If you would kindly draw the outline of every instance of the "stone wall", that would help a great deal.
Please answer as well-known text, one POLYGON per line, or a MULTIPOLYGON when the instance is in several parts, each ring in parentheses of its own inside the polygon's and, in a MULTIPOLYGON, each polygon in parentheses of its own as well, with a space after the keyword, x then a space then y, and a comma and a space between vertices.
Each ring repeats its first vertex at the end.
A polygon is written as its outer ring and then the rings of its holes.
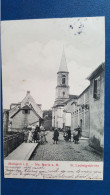
POLYGON ((90 136, 89 143, 90 145, 98 150, 102 150, 102 149, 104 146, 104 71, 100 73, 100 98, 98 99, 93 98, 93 86, 94 82, 93 78, 91 81, 90 88, 90 136))

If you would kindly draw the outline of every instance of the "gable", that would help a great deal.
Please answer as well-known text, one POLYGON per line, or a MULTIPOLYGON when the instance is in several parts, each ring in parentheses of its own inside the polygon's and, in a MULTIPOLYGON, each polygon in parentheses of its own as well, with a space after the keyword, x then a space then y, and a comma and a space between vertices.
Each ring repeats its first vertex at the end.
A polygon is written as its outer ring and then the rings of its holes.
POLYGON ((30 106, 31 104, 33 108, 36 113, 42 118, 43 118, 43 113, 41 109, 37 103, 35 101, 30 94, 29 92, 24 99, 23 99, 21 103, 21 107, 28 105, 30 106))

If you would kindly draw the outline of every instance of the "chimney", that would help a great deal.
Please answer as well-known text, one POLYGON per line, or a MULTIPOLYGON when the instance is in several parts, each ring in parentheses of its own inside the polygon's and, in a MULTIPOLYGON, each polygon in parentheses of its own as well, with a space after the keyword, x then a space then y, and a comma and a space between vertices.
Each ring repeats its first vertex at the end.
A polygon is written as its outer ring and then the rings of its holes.
POLYGON ((27 95, 30 94, 30 91, 27 91, 27 95))

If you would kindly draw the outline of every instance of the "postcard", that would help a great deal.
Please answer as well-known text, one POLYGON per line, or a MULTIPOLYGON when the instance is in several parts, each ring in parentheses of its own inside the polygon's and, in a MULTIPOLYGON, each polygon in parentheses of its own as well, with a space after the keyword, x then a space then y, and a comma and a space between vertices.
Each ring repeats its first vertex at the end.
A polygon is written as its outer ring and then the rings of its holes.
POLYGON ((4 178, 46 179, 77 180, 103 180, 104 146, 104 101, 105 69, 105 17, 80 17, 78 18, 64 18, 19 20, 1 21, 2 64, 3 94, 3 143, 4 165, 4 178))

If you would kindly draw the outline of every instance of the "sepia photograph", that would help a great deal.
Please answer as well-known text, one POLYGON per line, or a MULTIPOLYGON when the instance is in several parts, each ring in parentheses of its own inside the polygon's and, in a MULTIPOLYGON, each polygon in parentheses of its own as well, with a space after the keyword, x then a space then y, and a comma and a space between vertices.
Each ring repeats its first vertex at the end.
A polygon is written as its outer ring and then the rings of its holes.
POLYGON ((81 18, 67 18, 43 19, 3 21, 1 23, 2 64, 3 106, 3 150, 4 160, 37 161, 51 161, 92 162, 103 162, 104 150, 104 86, 105 82, 104 78, 105 72, 105 17, 83 17, 81 18))

